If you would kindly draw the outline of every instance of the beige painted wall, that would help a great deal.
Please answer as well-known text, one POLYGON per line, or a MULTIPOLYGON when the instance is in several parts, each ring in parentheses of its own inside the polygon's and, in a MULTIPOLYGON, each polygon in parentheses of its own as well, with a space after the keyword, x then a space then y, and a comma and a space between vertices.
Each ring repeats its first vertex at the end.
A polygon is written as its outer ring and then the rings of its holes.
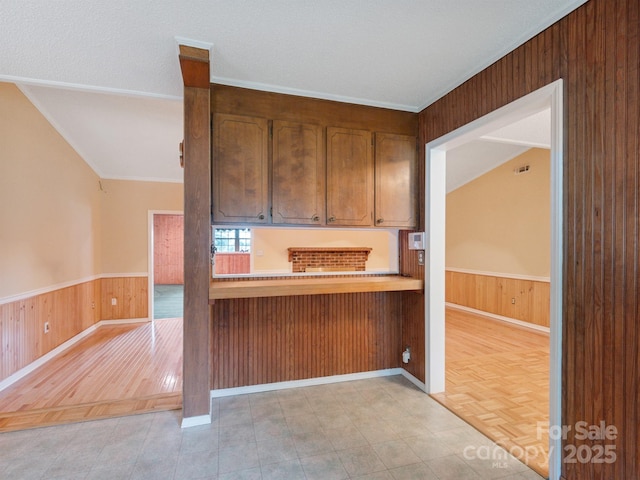
POLYGON ((100 195, 97 175, 57 132, 15 85, 0 82, 0 299, 19 294, 92 276, 101 272, 100 243, 100 195))
POLYGON ((102 273, 111 274, 142 273, 148 272, 148 210, 183 211, 183 183, 148 182, 121 180, 102 180, 104 191, 102 198, 102 273))
POLYGON ((550 150, 534 148, 448 194, 446 200, 446 267, 499 273, 549 277, 550 268, 550 150), (524 175, 514 175, 514 169, 527 163, 532 169, 524 175))
POLYGON ((373 249, 370 254, 366 265, 367 271, 398 271, 398 259, 397 232, 384 230, 366 230, 279 228, 253 228, 253 249, 252 253, 253 267, 253 273, 280 273, 291 272, 291 264, 288 260, 288 247, 369 247, 373 249))

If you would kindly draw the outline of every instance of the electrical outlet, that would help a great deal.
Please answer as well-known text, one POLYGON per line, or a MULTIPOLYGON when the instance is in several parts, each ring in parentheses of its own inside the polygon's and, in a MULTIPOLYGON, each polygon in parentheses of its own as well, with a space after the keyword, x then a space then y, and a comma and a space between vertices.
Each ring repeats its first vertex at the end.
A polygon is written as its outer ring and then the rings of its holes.
POLYGON ((511 300, 511 304, 515 304, 516 302, 516 300, 514 296, 511 300))
POLYGON ((422 251, 418 251, 418 264, 420 265, 424 265, 424 254, 425 252, 421 250, 422 251))
POLYGON ((111 300, 111 304, 112 306, 116 306, 117 304, 117 298, 113 297, 111 300))
POLYGON ((49 322, 45 322, 44 325, 44 332, 45 334, 49 332, 50 331, 50 327, 49 322))

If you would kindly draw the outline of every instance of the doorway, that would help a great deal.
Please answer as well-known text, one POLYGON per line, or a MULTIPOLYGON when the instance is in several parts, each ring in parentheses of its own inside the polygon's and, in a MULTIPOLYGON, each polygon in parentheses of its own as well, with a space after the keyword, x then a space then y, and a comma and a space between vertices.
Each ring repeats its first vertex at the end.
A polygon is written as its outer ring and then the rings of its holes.
POLYGON ((170 318, 182 318, 183 314, 184 279, 184 216, 182 212, 166 211, 149 211, 149 314, 151 320, 170 318))
MULTIPOLYGON (((551 182, 550 317, 550 338, 549 426, 561 426, 561 339, 562 307, 562 106, 562 79, 536 91, 458 129, 426 145, 425 228, 428 241, 425 266, 425 363, 425 385, 427 393, 439 393, 445 391, 445 225, 446 171, 447 151, 464 144, 472 140, 548 108, 551 113, 550 178, 551 182)), ((550 438, 549 475, 550 480, 558 480, 560 473, 561 450, 560 439, 550 438)))

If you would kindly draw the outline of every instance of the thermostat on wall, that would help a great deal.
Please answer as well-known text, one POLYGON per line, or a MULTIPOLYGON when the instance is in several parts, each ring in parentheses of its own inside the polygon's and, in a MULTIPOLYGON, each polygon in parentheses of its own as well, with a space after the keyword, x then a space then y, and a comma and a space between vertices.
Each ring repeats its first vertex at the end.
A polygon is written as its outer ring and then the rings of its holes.
POLYGON ((409 250, 425 250, 425 232, 413 232, 409 234, 409 250))

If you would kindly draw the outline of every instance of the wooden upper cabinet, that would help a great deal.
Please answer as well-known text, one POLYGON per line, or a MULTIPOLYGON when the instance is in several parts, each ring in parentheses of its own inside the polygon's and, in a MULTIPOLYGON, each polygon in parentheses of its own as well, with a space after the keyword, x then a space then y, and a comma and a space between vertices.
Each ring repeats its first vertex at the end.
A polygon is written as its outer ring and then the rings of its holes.
POLYGON ((345 226, 373 226, 373 204, 374 194, 373 190, 374 172, 372 150, 371 131, 329 127, 327 127, 327 224, 345 226))
POLYGON ((293 224, 320 225, 325 223, 325 162, 323 144, 323 129, 317 125, 288 122, 273 120, 272 196, 272 222, 278 224, 293 224))
POLYGON ((258 223, 269 223, 269 192, 268 147, 269 138, 268 121, 263 118, 225 114, 215 114, 213 120, 214 141, 212 177, 212 218, 214 223, 232 223, 237 222, 258 223))
POLYGON ((416 156, 416 138, 412 136, 399 135, 383 133, 375 133, 375 225, 382 227, 403 227, 408 228, 417 226, 416 156))

